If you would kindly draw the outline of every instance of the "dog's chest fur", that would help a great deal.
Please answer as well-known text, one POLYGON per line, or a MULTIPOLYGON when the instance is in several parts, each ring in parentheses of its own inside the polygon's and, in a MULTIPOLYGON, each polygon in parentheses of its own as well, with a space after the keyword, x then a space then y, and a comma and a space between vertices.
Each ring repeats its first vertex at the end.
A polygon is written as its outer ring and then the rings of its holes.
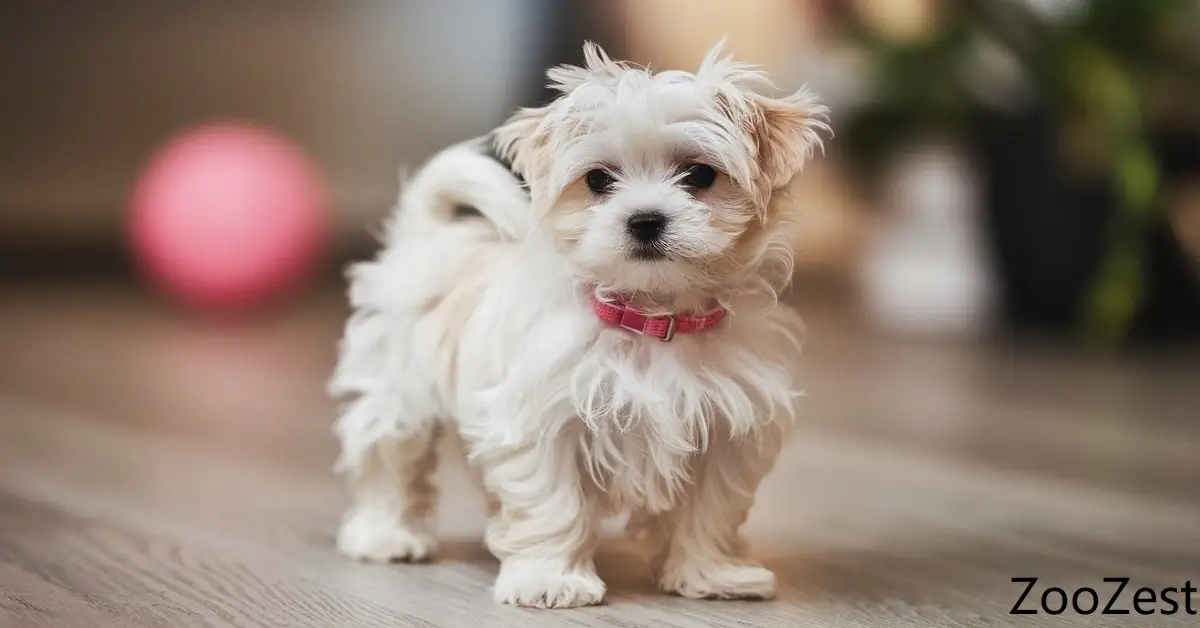
POLYGON ((675 506, 684 490, 692 481, 694 462, 701 452, 683 452, 670 449, 655 439, 652 429, 643 424, 634 426, 627 431, 613 427, 587 430, 581 440, 581 464, 583 471, 593 481, 610 513, 632 510, 651 512, 664 512, 675 506))
POLYGON ((577 293, 545 288, 534 272, 499 274, 477 306, 459 339, 454 403, 449 409, 478 463, 507 460, 508 452, 530 447, 545 448, 548 464, 573 465, 614 509, 658 512, 671 509, 693 483, 701 458, 730 443, 759 438, 773 425, 792 420, 797 397, 798 319, 789 309, 780 307, 737 312, 716 329, 678 336, 668 344, 599 322, 577 293))
POLYGON ((736 327, 680 340, 670 346, 615 330, 606 330, 570 372, 569 384, 574 413, 584 424, 580 440, 581 464, 615 510, 631 508, 653 512, 669 511, 693 480, 700 457, 735 440, 756 438, 765 425, 791 415, 794 373, 772 360, 773 354, 757 343, 739 339, 736 327))

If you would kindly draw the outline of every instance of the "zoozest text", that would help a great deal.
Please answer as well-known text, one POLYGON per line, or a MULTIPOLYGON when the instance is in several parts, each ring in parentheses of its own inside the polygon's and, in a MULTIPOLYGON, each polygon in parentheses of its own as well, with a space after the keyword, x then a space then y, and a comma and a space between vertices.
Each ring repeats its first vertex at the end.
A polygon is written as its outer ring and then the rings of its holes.
POLYGON ((1009 613, 1013 615, 1032 615, 1041 614, 1058 615, 1069 612, 1081 615, 1154 615, 1197 614, 1197 608, 1200 604, 1200 597, 1193 598, 1197 591, 1190 580, 1177 587, 1154 588, 1131 585, 1131 578, 1105 577, 1101 588, 1083 587, 1073 589, 1054 586, 1039 588, 1039 577, 1013 577, 1011 581, 1024 587, 1009 613))

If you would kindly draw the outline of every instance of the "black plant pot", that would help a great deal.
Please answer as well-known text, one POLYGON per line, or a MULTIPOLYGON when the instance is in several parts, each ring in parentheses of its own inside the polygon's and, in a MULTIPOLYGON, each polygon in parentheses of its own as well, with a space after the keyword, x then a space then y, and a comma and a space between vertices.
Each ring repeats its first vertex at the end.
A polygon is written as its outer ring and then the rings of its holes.
MULTIPOLYGON (((1068 337, 1078 332, 1086 300, 1107 249, 1108 224, 1117 209, 1109 180, 1083 181, 1070 175, 1060 155, 1058 127, 1054 118, 1038 110, 1016 114, 980 113, 974 133, 976 157, 983 173, 987 235, 993 255, 1005 321, 1012 330, 1068 337)), ((1165 219, 1152 226, 1143 281, 1144 298, 1135 318, 1130 340, 1162 340, 1195 339, 1200 331, 1200 275, 1165 219)), ((1200 175, 1200 136, 1166 132, 1155 137, 1153 143, 1166 186, 1183 177, 1200 175)))

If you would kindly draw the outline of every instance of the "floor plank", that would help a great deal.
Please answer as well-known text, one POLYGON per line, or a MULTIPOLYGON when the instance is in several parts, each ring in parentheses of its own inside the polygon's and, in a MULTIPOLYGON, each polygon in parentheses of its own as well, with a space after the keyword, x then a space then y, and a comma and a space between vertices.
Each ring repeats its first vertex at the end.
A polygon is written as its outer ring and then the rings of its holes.
POLYGON ((428 565, 364 566, 343 559, 333 550, 332 535, 346 496, 330 469, 335 452, 328 428, 333 409, 321 390, 343 313, 335 298, 319 299, 262 322, 218 323, 174 315, 136 294, 108 288, 0 297, 0 619, 0 626, 682 626, 1197 626, 1197 615, 1147 616, 1009 615, 1022 589, 1012 577, 1039 577, 1043 587, 1112 589, 1104 577, 1129 577, 1133 588, 1200 584, 1200 408, 1195 358, 1105 362, 1003 347, 875 338, 849 327, 837 313, 812 315, 809 406, 746 527, 755 553, 780 575, 780 599, 763 603, 696 602, 658 595, 650 584, 644 557, 618 538, 605 541, 598 563, 611 591, 605 606, 558 614, 494 606, 487 589, 497 567, 480 543, 484 507, 450 448, 437 478, 445 496, 438 516, 444 550, 428 565))

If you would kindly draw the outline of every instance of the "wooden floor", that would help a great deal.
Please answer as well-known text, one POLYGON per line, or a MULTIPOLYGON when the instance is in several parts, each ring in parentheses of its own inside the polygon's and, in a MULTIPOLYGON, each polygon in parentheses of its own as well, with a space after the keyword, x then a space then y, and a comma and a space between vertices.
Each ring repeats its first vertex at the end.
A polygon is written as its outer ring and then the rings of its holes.
POLYGON ((1013 577, 1040 578, 1023 608, 1036 608, 1045 587, 1098 589, 1102 607, 1114 587, 1103 578, 1131 579, 1117 608, 1131 608, 1134 588, 1200 585, 1200 359, 1181 357, 1140 358, 1126 363, 1088 361, 1038 349, 877 339, 818 303, 811 307, 807 410, 792 443, 763 489, 747 530, 756 553, 780 575, 780 598, 770 602, 699 602, 655 594, 640 558, 617 540, 603 547, 599 569, 610 585, 606 606, 574 611, 528 611, 492 605, 488 588, 497 566, 479 543, 483 507, 456 464, 442 465, 444 550, 432 565, 363 566, 340 558, 331 538, 346 497, 329 471, 335 451, 328 432, 333 410, 322 391, 343 312, 332 294, 265 322, 217 323, 184 319, 121 287, 25 287, 0 291, 0 627, 248 626, 867 626, 1200 626, 1200 615, 1174 614, 1108 616, 1008 614, 1024 588, 1013 577))

